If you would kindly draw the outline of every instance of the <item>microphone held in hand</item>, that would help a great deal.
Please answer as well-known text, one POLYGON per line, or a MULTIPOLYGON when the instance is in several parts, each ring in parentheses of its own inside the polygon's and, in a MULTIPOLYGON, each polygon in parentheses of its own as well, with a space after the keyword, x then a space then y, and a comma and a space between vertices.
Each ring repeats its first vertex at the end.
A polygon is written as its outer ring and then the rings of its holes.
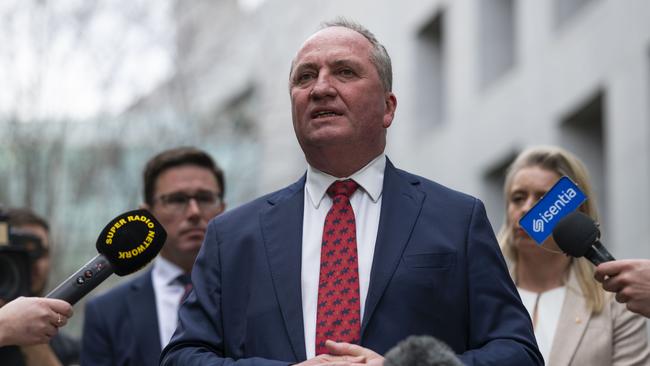
POLYGON ((99 254, 64 281, 45 297, 64 300, 73 305, 80 299, 96 287, 113 273, 122 276, 135 272, 142 268, 156 256, 166 241, 166 232, 162 226, 149 211, 141 209, 127 212, 120 215, 107 224, 97 239, 96 247, 99 254))
POLYGON ((553 231, 553 238, 562 251, 573 257, 585 257, 595 265, 605 262, 615 260, 600 241, 600 232, 595 221, 585 214, 579 211, 575 211, 561 219, 553 231))
POLYGON ((402 341, 386 353, 384 362, 384 366, 462 366, 461 362, 456 356, 453 350, 443 342, 431 336, 411 336, 402 341))

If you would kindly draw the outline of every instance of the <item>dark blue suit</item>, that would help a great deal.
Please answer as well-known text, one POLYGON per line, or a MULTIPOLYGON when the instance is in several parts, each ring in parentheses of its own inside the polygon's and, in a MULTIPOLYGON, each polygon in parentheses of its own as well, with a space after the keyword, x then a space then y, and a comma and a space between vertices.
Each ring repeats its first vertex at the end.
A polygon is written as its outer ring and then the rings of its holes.
MULTIPOLYGON (((427 334, 439 338, 451 346, 467 365, 542 365, 543 361, 536 347, 530 319, 520 301, 507 270, 481 202, 474 198, 451 190, 428 180, 396 169, 388 161, 384 176, 382 208, 361 332, 361 345, 382 354, 411 334, 427 334)), ((179 328, 163 353, 163 365, 285 365, 306 359, 301 302, 301 247, 305 177, 292 185, 220 216, 211 222, 192 274, 194 290, 179 311, 179 328)))
POLYGON ((85 315, 82 340, 81 365, 86 366, 106 365, 123 366, 149 366, 158 365, 161 350, 154 291, 152 282, 151 269, 136 278, 88 301, 85 308, 85 315))

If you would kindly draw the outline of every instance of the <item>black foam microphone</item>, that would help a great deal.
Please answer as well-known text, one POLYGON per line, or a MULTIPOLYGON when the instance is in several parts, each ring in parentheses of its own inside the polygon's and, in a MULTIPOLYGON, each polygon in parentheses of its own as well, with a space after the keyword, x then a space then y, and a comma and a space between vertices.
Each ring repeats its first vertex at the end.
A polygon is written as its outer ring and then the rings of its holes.
POLYGON ((585 214, 578 211, 574 211, 560 220, 553 231, 553 238, 562 251, 573 257, 585 257, 595 265, 605 262, 615 260, 600 241, 600 232, 595 221, 585 214))
POLYGON ((462 366, 461 362, 457 357, 452 349, 445 343, 431 336, 422 335, 420 336, 410 336, 399 343, 385 354, 384 366, 462 366))
POLYGON ((141 209, 127 212, 118 216, 108 223, 97 239, 96 247, 99 254, 88 262, 49 293, 46 297, 64 300, 73 305, 80 299, 96 287, 113 273, 122 276, 132 273, 142 268, 156 256, 164 244, 167 236, 166 232, 162 226, 149 211, 141 209))

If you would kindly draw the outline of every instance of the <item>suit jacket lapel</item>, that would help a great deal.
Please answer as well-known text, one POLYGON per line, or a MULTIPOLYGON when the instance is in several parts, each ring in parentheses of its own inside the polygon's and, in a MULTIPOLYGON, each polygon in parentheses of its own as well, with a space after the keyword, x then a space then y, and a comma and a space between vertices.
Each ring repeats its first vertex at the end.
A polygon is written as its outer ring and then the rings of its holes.
POLYGON ((301 289, 301 267, 302 233, 305 176, 299 181, 268 200, 270 207, 260 214, 260 221, 264 243, 269 263, 272 279, 277 297, 296 360, 304 360, 306 356, 303 321, 301 289))
POLYGON ((384 175, 384 183, 382 193, 382 204, 378 231, 375 248, 368 292, 365 304, 365 308, 361 331, 361 339, 363 340, 365 330, 379 301, 399 263, 418 216, 419 216, 425 194, 413 187, 419 183, 417 180, 408 181, 406 177, 399 174, 388 159, 384 175))
POLYGON ((566 293, 551 349, 549 358, 547 365, 569 365, 574 354, 582 338, 591 317, 591 313, 588 309, 577 279, 573 270, 571 270, 566 288, 566 293))
POLYGON ((140 360, 134 360, 134 363, 145 365, 157 365, 159 361, 159 357, 161 349, 156 307, 153 287, 151 269, 147 273, 134 281, 131 286, 131 295, 126 298, 128 306, 134 339, 136 342, 135 348, 139 349, 141 358, 140 360))

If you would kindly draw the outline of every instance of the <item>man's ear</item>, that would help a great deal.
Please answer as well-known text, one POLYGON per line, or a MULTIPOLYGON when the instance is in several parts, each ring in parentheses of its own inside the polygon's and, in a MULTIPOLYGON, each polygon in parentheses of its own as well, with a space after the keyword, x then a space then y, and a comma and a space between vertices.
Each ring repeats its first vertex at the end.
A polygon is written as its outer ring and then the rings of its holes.
POLYGON ((397 105, 397 99, 395 95, 391 92, 387 92, 385 98, 386 107, 384 112, 383 121, 383 127, 386 128, 390 127, 394 118, 395 112, 397 105))

